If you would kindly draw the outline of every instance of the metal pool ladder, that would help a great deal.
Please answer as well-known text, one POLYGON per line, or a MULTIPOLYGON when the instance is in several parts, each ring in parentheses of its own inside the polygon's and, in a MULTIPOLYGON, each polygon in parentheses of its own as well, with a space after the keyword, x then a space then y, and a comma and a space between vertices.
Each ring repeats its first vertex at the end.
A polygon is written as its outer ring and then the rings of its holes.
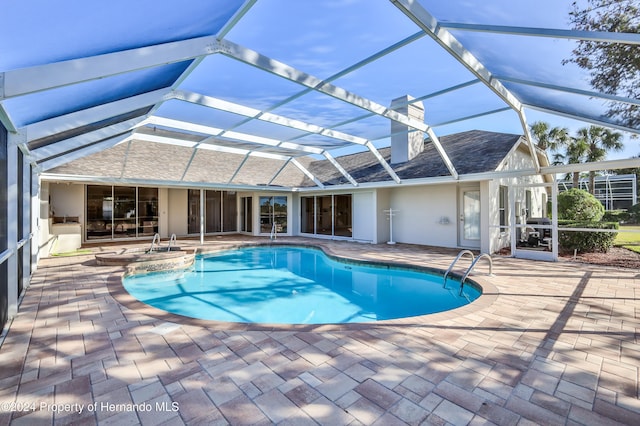
POLYGON ((489 275, 492 276, 492 259, 490 255, 486 253, 482 253, 476 258, 475 259, 470 266, 461 280, 460 287, 459 295, 462 295, 463 286, 466 279, 476 264, 480 259, 484 258, 488 259, 489 263, 489 275))
POLYGON ((176 242, 176 235, 177 234, 173 233, 170 238, 169 244, 167 250, 168 251, 170 251, 172 246, 175 246, 176 242))
POLYGON ((450 273, 454 266, 457 262, 463 255, 467 254, 472 257, 471 258, 472 265, 473 267, 475 257, 473 253, 469 250, 464 250, 460 251, 447 270, 444 275, 443 288, 446 287, 446 283, 449 272, 450 273))
POLYGON ((159 233, 156 233, 153 238, 149 251, 149 252, 153 252, 154 248, 154 245, 157 249, 159 247, 160 241, 160 237, 159 233), (156 242, 157 240, 157 244, 156 242))

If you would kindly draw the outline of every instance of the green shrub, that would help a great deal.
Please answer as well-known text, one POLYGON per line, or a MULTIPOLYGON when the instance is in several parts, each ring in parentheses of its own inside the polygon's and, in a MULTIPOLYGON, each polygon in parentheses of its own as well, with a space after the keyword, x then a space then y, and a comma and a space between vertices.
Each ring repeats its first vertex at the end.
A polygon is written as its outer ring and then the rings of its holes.
POLYGON ((630 214, 629 222, 634 223, 640 223, 640 203, 638 203, 629 208, 628 210, 629 216, 630 214))
POLYGON ((579 189, 573 188, 569 190, 561 193, 557 196, 558 206, 558 219, 588 222, 599 222, 602 218, 605 211, 603 205, 591 194, 586 191, 579 189))
POLYGON ((627 222, 631 219, 631 214, 626 210, 610 210, 605 212, 602 218, 602 222, 613 222, 622 223, 627 222))
MULTIPOLYGON (((607 252, 613 245, 617 232, 591 232, 569 231, 559 231, 558 240, 561 252, 572 252, 576 250, 580 252, 607 252)), ((562 228, 578 228, 601 229, 619 229, 619 224, 616 222, 586 222, 562 220, 558 222, 558 226, 562 228)))

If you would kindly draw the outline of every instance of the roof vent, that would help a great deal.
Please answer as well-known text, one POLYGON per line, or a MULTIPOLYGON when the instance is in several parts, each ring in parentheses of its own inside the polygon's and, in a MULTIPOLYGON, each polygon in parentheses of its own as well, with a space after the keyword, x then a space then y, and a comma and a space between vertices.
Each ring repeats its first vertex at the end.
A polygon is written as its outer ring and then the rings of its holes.
MULTIPOLYGON (((424 132, 398 122, 391 120, 391 164, 394 164, 406 162, 414 158, 423 151, 424 145, 424 132)), ((410 118, 418 121, 424 124, 424 107, 422 101, 412 102, 415 98, 407 95, 392 100, 390 108, 410 118)))

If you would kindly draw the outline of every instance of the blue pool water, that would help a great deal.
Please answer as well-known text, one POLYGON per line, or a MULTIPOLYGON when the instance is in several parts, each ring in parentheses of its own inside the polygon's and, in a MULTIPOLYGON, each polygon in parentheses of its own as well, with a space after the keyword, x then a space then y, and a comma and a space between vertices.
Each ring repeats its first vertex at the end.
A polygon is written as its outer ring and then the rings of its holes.
POLYGON ((163 310, 189 317, 211 320, 248 323, 303 324, 366 322, 415 316, 444 311, 468 304, 481 294, 475 286, 465 285, 462 297, 458 296, 459 282, 449 279, 445 290, 442 276, 405 269, 369 266, 362 264, 341 262, 327 257, 321 250, 289 246, 254 247, 216 253, 197 257, 194 270, 177 273, 153 273, 126 277, 123 281, 124 287, 132 296, 145 303, 163 310))

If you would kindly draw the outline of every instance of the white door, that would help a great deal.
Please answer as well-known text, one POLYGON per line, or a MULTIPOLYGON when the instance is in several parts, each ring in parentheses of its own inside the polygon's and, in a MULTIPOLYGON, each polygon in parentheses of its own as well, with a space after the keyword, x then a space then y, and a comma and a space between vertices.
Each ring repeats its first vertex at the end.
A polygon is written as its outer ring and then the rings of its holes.
POLYGON ((480 239, 481 235, 480 224, 480 190, 476 187, 471 188, 459 188, 459 200, 458 204, 459 214, 458 242, 460 247, 475 248, 480 248, 480 239))

